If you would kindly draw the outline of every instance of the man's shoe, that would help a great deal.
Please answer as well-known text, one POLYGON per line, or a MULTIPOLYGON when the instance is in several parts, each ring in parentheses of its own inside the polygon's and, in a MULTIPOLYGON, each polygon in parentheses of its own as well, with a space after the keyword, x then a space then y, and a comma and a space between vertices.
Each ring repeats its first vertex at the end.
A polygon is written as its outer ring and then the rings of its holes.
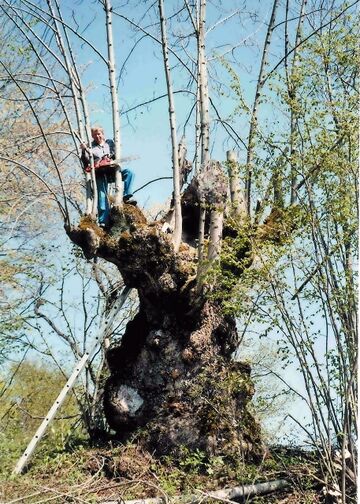
POLYGON ((132 199, 127 199, 129 200, 124 200, 124 203, 127 204, 135 206, 137 205, 137 201, 132 199))
POLYGON ((137 201, 131 198, 134 196, 131 194, 124 196, 123 201, 126 204, 137 205, 137 201))

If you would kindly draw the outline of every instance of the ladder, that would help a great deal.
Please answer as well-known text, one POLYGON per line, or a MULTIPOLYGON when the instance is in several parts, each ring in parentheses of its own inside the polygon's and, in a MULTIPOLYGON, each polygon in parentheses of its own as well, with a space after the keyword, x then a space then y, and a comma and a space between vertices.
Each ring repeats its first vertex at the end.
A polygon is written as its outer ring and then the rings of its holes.
POLYGON ((13 472, 15 474, 21 474, 28 462, 36 447, 36 446, 43 436, 48 426, 53 419, 56 413, 63 403, 68 393, 73 386, 77 378, 85 366, 87 362, 94 354, 102 343, 109 335, 116 317, 126 300, 132 289, 125 286, 120 295, 111 308, 107 317, 105 317, 99 331, 99 336, 96 336, 95 341, 89 351, 86 351, 79 361, 77 363, 71 375, 56 399, 25 450, 23 454, 18 461, 13 472))

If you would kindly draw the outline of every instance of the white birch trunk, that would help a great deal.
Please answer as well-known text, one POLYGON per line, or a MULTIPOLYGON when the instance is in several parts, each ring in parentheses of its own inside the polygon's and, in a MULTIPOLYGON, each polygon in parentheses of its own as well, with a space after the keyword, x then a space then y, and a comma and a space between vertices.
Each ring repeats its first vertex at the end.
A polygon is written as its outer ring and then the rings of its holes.
POLYGON ((185 170, 184 164, 186 159, 187 149, 185 136, 183 135, 178 146, 178 159, 179 181, 179 189, 181 190, 182 185, 184 184, 185 170))
MULTIPOLYGON (((78 73, 74 57, 69 39, 67 35, 66 29, 63 25, 63 28, 69 54, 69 56, 61 34, 61 29, 51 1, 49 0, 47 2, 55 25, 57 41, 59 47, 62 53, 67 71, 70 84, 73 95, 73 100, 80 140, 84 141, 87 136, 87 143, 90 145, 91 138, 87 131, 90 129, 89 119, 87 113, 87 106, 84 102, 85 100, 79 73, 78 73), (83 114, 80 109, 81 105, 85 116, 85 126, 83 114)), ((85 172, 86 188, 86 204, 85 211, 86 215, 91 215, 96 219, 97 207, 97 192, 96 181, 92 185, 92 177, 91 173, 85 172)), ((57 1, 55 1, 60 21, 62 21, 62 17, 59 6, 57 1)), ((76 140, 73 133, 74 142, 76 145, 76 140)), ((90 166, 93 164, 90 157, 90 166)), ((78 155, 80 153, 78 147, 78 155)))
POLYGON ((197 173, 198 175, 201 156, 200 155, 201 135, 200 112, 200 96, 199 83, 197 86, 196 108, 195 127, 195 168, 194 172, 196 177, 197 173))
MULTIPOLYGON (((200 0, 200 7, 198 11, 198 31, 197 35, 198 63, 198 84, 197 88, 198 112, 200 124, 200 128, 197 129, 200 134, 200 145, 201 156, 200 160, 203 167, 210 160, 209 143, 209 97, 208 90, 207 67, 205 49, 205 33, 206 11, 206 0, 200 0)), ((204 231, 206 212, 205 206, 200 208, 199 227, 198 260, 198 271, 201 272, 201 263, 204 258, 204 231)))
POLYGON ((222 238, 223 222, 224 209, 221 207, 212 209, 210 213, 210 231, 209 235, 208 258, 209 261, 214 261, 218 259, 220 255, 221 249, 222 238))
MULTIPOLYGON (((116 83, 115 56, 113 42, 112 19, 112 11, 111 0, 105 0, 104 4, 106 16, 106 28, 108 52, 108 66, 110 90, 111 94, 113 127, 113 132, 115 147, 115 159, 121 159, 121 147, 120 124, 120 113, 116 83)), ((116 168, 115 177, 115 185, 114 206, 121 207, 123 202, 123 186, 120 166, 116 168)))
POLYGON ((90 146, 89 151, 89 158, 91 170, 90 175, 86 173, 86 181, 87 205, 86 204, 87 215, 91 207, 90 215, 95 220, 98 212, 98 198, 97 187, 94 164, 94 160, 91 148, 91 144, 92 140, 91 133, 90 122, 87 104, 82 88, 80 88, 79 93, 80 100, 83 108, 83 111, 86 128, 85 127, 86 138, 87 144, 90 146))
POLYGON ((201 128, 200 105, 200 80, 199 73, 200 65, 199 26, 200 22, 199 17, 199 0, 196 0, 195 5, 195 28, 197 40, 197 69, 196 107, 195 130, 195 177, 198 173, 200 168, 201 156, 201 128))
POLYGON ((160 18, 161 31, 164 66, 166 78, 167 89, 169 108, 169 118, 171 134, 172 150, 173 176, 174 205, 175 225, 173 236, 173 242, 175 251, 178 251, 181 242, 182 230, 182 217, 181 208, 180 185, 180 176, 178 152, 176 129, 176 120, 172 84, 170 72, 166 27, 163 0, 159 0, 158 3, 160 18))
POLYGON ((92 213, 93 194, 92 187, 92 183, 91 174, 86 172, 85 174, 86 194, 86 201, 85 214, 87 215, 91 215, 92 213))
POLYGON ((198 40, 198 77, 200 101, 200 120, 201 142, 201 163, 202 165, 210 160, 209 143, 209 130, 210 126, 209 113, 209 98, 208 85, 207 64, 205 50, 205 33, 206 11, 206 0, 201 0, 200 6, 198 40))
MULTIPOLYGON (((98 212, 98 196, 96 179, 95 172, 94 164, 94 160, 91 149, 90 150, 90 160, 91 172, 90 177, 92 185, 92 197, 91 214, 92 219, 96 219, 98 212)), ((88 143, 91 145, 90 135, 87 129, 87 136, 89 139, 88 143)), ((90 209, 90 204, 89 207, 90 209)))

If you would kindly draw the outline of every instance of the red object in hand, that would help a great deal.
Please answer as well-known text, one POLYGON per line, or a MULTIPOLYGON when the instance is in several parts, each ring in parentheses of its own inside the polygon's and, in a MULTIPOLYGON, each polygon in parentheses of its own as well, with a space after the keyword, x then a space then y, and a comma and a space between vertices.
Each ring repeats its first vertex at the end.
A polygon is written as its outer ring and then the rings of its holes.
MULTIPOLYGON (((94 163, 95 173, 95 174, 102 175, 106 175, 108 179, 108 182, 111 183, 115 181, 115 166, 113 162, 109 156, 104 156, 104 157, 94 163)), ((91 167, 89 163, 84 169, 87 173, 91 172, 91 167)))
MULTIPOLYGON (((96 169, 101 169, 109 166, 112 162, 112 160, 107 156, 105 156, 93 164, 96 171, 96 169)), ((87 172, 91 172, 91 167, 89 163, 85 168, 86 173, 87 172)))

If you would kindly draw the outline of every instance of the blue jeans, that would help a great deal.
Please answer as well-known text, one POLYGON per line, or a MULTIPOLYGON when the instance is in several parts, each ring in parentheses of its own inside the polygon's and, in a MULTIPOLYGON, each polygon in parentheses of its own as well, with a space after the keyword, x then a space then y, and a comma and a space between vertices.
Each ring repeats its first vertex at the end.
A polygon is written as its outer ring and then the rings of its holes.
MULTIPOLYGON (((110 207, 108 195, 108 183, 106 175, 97 175, 96 178, 98 197, 98 220, 99 224, 107 224, 109 220, 110 212, 110 207)), ((132 190, 134 175, 132 171, 128 169, 123 169, 121 173, 124 184, 124 197, 132 195, 132 190)))
POLYGON ((134 174, 130 169, 124 168, 121 173, 122 175, 122 179, 124 183, 124 197, 127 196, 132 196, 134 174))

